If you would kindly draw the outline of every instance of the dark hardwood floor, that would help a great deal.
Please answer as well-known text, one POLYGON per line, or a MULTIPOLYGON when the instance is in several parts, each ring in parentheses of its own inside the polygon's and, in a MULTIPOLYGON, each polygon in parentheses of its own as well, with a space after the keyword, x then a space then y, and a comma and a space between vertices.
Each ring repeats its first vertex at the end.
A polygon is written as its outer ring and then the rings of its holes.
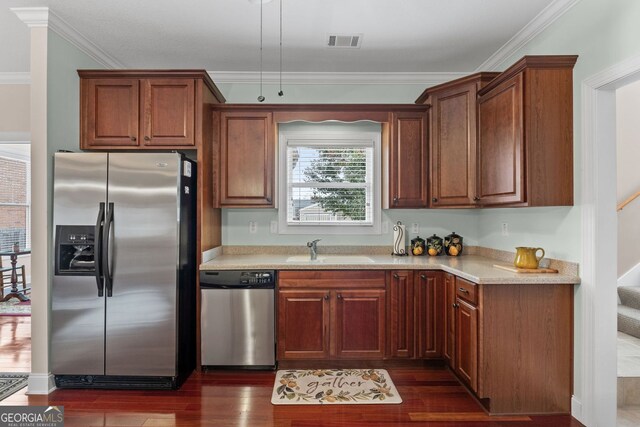
MULTIPOLYGON (((576 427, 582 425, 570 416, 539 416, 489 417, 445 367, 427 368, 388 368, 389 373, 403 399, 401 405, 335 405, 273 406, 270 401, 275 372, 218 372, 194 373, 179 391, 58 390, 47 396, 27 396, 24 389, 2 401, 0 405, 60 405, 65 407, 65 426, 233 426, 252 427, 257 426, 302 427, 320 426, 333 427, 370 426, 491 427, 576 427)), ((30 317, 0 317, 0 347, 2 354, 0 361, 0 371, 28 371, 24 363, 30 363, 30 340, 24 338, 24 331, 30 329, 30 317)))

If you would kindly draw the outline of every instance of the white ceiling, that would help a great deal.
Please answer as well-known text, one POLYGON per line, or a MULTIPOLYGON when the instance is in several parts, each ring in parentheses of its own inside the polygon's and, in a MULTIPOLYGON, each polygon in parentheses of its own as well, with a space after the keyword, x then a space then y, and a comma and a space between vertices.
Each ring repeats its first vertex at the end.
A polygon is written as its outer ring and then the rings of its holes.
MULTIPOLYGON (((486 60, 554 0, 547 0, 311 0, 283 0, 284 70, 290 72, 464 72, 473 71, 486 60), (332 49, 324 47, 326 34, 333 33, 363 33, 361 49, 332 49)), ((202 68, 212 71, 257 71, 259 67, 259 30, 260 6, 244 0, 0 0, 0 72, 28 71, 28 30, 8 8, 12 7, 47 6, 60 18, 127 68, 202 68)), ((279 0, 264 5, 264 71, 277 71, 279 66, 278 45, 279 0)))

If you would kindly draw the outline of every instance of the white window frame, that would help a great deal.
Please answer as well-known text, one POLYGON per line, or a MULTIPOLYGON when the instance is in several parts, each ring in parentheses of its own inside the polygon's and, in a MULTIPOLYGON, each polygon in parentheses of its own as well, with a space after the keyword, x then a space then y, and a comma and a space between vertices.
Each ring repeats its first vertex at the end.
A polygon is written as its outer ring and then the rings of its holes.
POLYGON ((321 234, 330 235, 334 234, 363 235, 381 234, 381 218, 382 214, 381 203, 381 138, 379 132, 338 131, 326 131, 315 133, 295 131, 281 131, 279 137, 278 158, 279 162, 278 181, 278 207, 278 230, 279 234, 321 234), (287 217, 287 207, 288 203, 287 184, 287 148, 290 142, 302 143, 306 140, 315 144, 326 142, 328 146, 334 141, 370 141, 373 145, 373 152, 372 223, 356 225, 348 224, 319 224, 315 225, 301 224, 289 224, 287 217))

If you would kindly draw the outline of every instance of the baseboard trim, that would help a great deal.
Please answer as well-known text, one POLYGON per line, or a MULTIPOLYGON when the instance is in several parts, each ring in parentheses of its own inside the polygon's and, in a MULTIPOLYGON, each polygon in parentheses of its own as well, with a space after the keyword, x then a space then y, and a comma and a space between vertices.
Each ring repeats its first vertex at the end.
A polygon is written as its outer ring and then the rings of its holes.
POLYGON ((582 405, 581 401, 574 396, 572 396, 571 401, 571 415, 575 418, 581 422, 582 422, 582 405))
POLYGON ((28 380, 28 388, 27 395, 46 395, 50 393, 55 390, 55 383, 53 374, 50 373, 46 374, 30 373, 28 380))

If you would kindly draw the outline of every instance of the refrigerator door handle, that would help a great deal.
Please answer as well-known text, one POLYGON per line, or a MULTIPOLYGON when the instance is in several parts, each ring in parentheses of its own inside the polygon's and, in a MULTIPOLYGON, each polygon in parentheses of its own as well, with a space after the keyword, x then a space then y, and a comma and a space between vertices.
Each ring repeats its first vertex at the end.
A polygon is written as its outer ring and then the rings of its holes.
POLYGON ((105 284, 107 292, 107 297, 111 297, 113 288, 113 279, 110 262, 112 258, 110 253, 112 244, 111 240, 112 234, 112 229, 114 218, 114 203, 110 202, 108 206, 105 223, 103 231, 102 266, 105 284))
POLYGON ((94 255, 95 275, 99 298, 104 296, 104 287, 102 267, 102 237, 104 221, 105 202, 99 202, 99 210, 95 228, 95 238, 94 255))

